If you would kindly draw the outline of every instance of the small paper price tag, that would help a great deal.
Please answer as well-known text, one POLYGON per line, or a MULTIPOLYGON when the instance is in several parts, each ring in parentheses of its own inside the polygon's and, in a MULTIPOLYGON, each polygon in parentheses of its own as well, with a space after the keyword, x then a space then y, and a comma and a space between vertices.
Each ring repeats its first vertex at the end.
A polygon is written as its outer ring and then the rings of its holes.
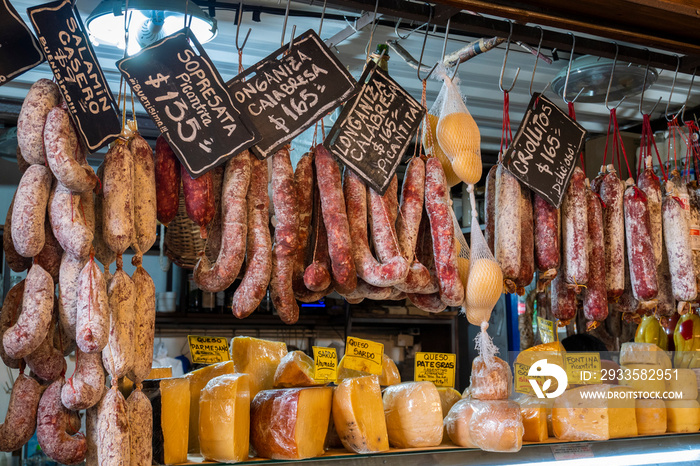
POLYGON ((520 363, 514 363, 514 390, 519 393, 531 395, 536 395, 529 381, 531 379, 536 380, 539 385, 542 386, 547 378, 544 376, 529 376, 528 374, 530 366, 520 363))
POLYGON ((447 387, 454 388, 455 373, 456 365, 456 355, 451 353, 416 352, 415 361, 414 381, 429 381, 440 387, 447 387))
POLYGON ((542 341, 542 343, 551 343, 557 340, 555 329, 555 325, 553 321, 548 320, 538 316, 537 319, 538 330, 542 341))
POLYGON ((337 379, 337 354, 335 348, 321 347, 313 346, 314 362, 315 369, 314 378, 317 382, 335 382, 337 379))
POLYGON ((588 352, 584 353, 565 353, 565 367, 570 384, 597 384, 601 383, 601 369, 600 353, 588 352))
POLYGON ((376 375, 382 375, 382 366, 383 344, 371 341, 348 336, 346 340, 345 354, 344 358, 345 360, 344 365, 346 368, 370 373, 376 375))
POLYGON ((200 336, 192 335, 188 335, 188 342, 193 363, 206 364, 213 364, 230 360, 229 353, 229 344, 227 339, 223 337, 200 336))

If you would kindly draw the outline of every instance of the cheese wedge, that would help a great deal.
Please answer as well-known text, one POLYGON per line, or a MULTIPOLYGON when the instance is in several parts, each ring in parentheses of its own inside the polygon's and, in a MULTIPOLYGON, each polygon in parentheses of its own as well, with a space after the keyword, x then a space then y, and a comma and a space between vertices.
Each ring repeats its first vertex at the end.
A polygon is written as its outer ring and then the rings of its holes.
POLYGON ((174 378, 147 380, 143 382, 143 393, 150 399, 153 410, 153 435, 152 440, 153 464, 170 464, 183 463, 187 461, 188 438, 189 428, 190 399, 189 380, 183 377, 174 378))
POLYGON ((695 400, 668 400, 665 402, 667 411, 667 431, 676 433, 693 432, 700 430, 700 404, 695 400))
MULTIPOLYGON (((401 377, 396 365, 392 359, 383 354, 382 357, 382 373, 379 377, 379 382, 381 386, 389 386, 401 383, 401 377)), ((337 384, 349 378, 366 376, 371 375, 369 369, 365 371, 350 369, 345 366, 345 357, 343 357, 338 365, 337 384)))
POLYGON ((670 379, 666 380, 666 391, 680 393, 680 399, 687 400, 696 400, 698 397, 698 385, 695 371, 692 369, 675 369, 669 372, 670 379))
POLYGON ((637 430, 639 435, 655 435, 665 433, 667 429, 667 412, 664 400, 658 399, 636 399, 636 412, 637 430))
POLYGON ((231 359, 234 363, 235 373, 245 373, 250 375, 250 392, 252 400, 259 391, 273 388, 275 372, 281 360, 287 353, 286 343, 282 342, 275 342, 249 337, 234 337, 231 342, 231 359))
POLYGON ((439 393, 432 382, 407 382, 387 387, 384 392, 383 400, 389 443, 396 448, 408 448, 436 446, 441 443, 443 435, 443 424, 442 411, 439 393))
POLYGON ((657 364, 631 364, 621 365, 621 373, 622 377, 618 379, 619 385, 626 386, 631 388, 642 395, 647 394, 644 398, 657 397, 666 390, 666 383, 663 376, 664 371, 661 365, 657 364), (648 395, 652 392, 656 392, 659 395, 648 395))
POLYGON ((637 364, 654 364, 659 365, 664 369, 671 369, 672 365, 671 360, 667 353, 653 343, 645 343, 630 342, 621 344, 620 353, 620 365, 637 364))
POLYGON ((544 400, 522 394, 517 400, 520 405, 522 420, 524 429, 523 440, 533 442, 542 442, 546 441, 548 437, 547 410, 547 406, 544 400))
POLYGON ((315 372, 314 360, 302 351, 293 351, 286 354, 281 360, 276 370, 274 377, 274 388, 304 387, 308 386, 323 385, 323 383, 316 382, 314 378, 315 372))
POLYGON ((446 416, 454 404, 462 398, 462 395, 458 391, 453 388, 447 387, 437 387, 438 392, 440 396, 441 405, 443 418, 446 416))
POLYGON ((347 379, 340 383, 334 392, 333 399, 332 416, 336 431, 343 445, 347 450, 358 453, 369 453, 385 451, 389 450, 389 445, 381 391, 377 376, 365 376, 347 379))
POLYGON ((232 374, 234 371, 234 365, 232 361, 227 361, 216 364, 209 365, 186 374, 185 376, 190 382, 190 402, 188 452, 193 453, 200 453, 199 435, 199 420, 200 398, 201 392, 210 380, 225 374, 232 374))

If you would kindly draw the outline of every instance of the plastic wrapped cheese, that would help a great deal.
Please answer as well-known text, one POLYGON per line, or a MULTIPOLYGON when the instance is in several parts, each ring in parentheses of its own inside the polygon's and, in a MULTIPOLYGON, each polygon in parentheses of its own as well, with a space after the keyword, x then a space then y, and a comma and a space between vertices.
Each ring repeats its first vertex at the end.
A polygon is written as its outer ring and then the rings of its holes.
POLYGON ((700 428, 700 405, 697 400, 668 400, 665 402, 667 413, 667 431, 676 433, 697 432, 700 428))
POLYGON ((469 422, 470 436, 476 446, 486 451, 499 452, 516 452, 521 449, 524 430, 522 421, 520 405, 516 402, 505 400, 481 401, 473 400, 473 413, 469 422))
POLYGON ((250 441, 259 457, 285 460, 311 458, 322 455, 324 451, 324 444, 327 433, 331 411, 333 389, 329 387, 308 387, 268 390, 263 390, 256 395, 251 404, 251 427, 250 441))
POLYGON ((482 356, 478 356, 473 360, 470 381, 470 392, 472 398, 482 400, 503 400, 508 398, 512 387, 512 374, 509 365, 501 359, 494 355, 488 363, 482 356))
POLYGON ((276 342, 249 337, 234 337, 231 342, 230 352, 236 373, 246 373, 250 375, 250 393, 252 400, 259 391, 273 388, 274 384, 274 376, 278 365, 281 360, 287 353, 286 343, 282 342, 276 342))
POLYGON ((618 381, 619 385, 629 387, 639 393, 644 398, 654 397, 650 393, 657 392, 660 394, 666 390, 666 383, 663 377, 664 372, 661 366, 657 364, 627 364, 620 367, 622 376, 618 381))
POLYGON ((478 448, 474 443, 470 435, 469 424, 474 411, 473 406, 474 400, 463 398, 453 405, 444 420, 444 425, 448 436, 455 445, 467 448, 478 448))
POLYGON ((666 391, 680 393, 681 395, 680 399, 687 400, 696 400, 698 397, 698 387, 696 374, 693 369, 687 369, 679 368, 670 372, 671 376, 669 380, 666 380, 666 391))
POLYGON ((190 406, 189 408, 190 399, 189 380, 184 377, 148 380, 143 381, 142 391, 148 397, 153 409, 152 463, 167 465, 187 462, 188 437, 190 406))
POLYGON ((542 442, 546 441, 548 437, 547 410, 547 405, 545 400, 530 396, 521 394, 516 399, 520 406, 524 430, 523 440, 533 442, 542 442))
POLYGON ((314 360, 302 351, 293 351, 286 354, 281 360, 276 370, 274 377, 274 388, 280 388, 303 387, 310 386, 323 385, 323 383, 316 382, 314 378, 315 370, 314 360))
POLYGON ((630 342, 621 344, 620 353, 620 365, 639 364, 655 364, 660 366, 664 369, 671 369, 672 365, 671 360, 667 353, 662 350, 656 345, 652 343, 645 343, 630 342))
POLYGON ((437 387, 438 392, 440 396, 443 419, 445 417, 454 404, 462 398, 462 395, 458 391, 453 388, 447 387, 437 387))
POLYGON ((381 391, 377 376, 365 376, 347 379, 340 383, 334 391, 332 411, 333 422, 338 436, 343 445, 347 450, 357 453, 371 453, 389 450, 389 444, 381 391))
POLYGON ((665 433, 667 429, 667 412, 664 400, 658 399, 636 399, 636 412, 637 430, 639 435, 655 435, 665 433))
POLYGON ((406 382, 390 386, 384 390, 383 402, 389 442, 393 447, 402 448, 430 447, 441 444, 443 433, 443 421, 440 397, 435 385, 431 382, 406 382))
POLYGON ((200 400, 201 392, 210 380, 221 375, 230 374, 234 373, 234 365, 232 361, 227 361, 216 364, 212 364, 188 373, 184 376, 190 381, 190 402, 189 429, 188 452, 193 453, 200 453, 199 435, 199 418, 200 400))
MULTIPOLYGON (((401 382, 400 374, 396 365, 392 359, 386 356, 386 354, 382 354, 382 373, 379 377, 379 384, 382 386, 388 386, 397 384, 401 382)), ((338 367, 337 382, 339 383, 349 378, 366 376, 371 375, 369 369, 365 371, 347 368, 345 364, 345 357, 342 357, 338 367)))
POLYGON ((199 426, 198 431, 201 455, 207 460, 230 463, 248 460, 249 450, 250 409, 249 376, 245 374, 229 374, 216 377, 210 380, 200 394, 199 426))

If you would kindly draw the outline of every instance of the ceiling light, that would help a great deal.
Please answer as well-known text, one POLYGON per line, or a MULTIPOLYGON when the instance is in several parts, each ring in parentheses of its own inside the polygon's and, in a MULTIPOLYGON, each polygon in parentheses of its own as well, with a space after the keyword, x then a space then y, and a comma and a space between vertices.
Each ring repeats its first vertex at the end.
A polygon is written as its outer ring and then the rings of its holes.
MULTIPOLYGON (((136 53, 141 49, 183 28, 185 11, 191 19, 190 29, 201 44, 211 41, 216 35, 217 31, 216 19, 209 16, 199 7, 192 2, 188 6, 185 0, 130 0, 128 4, 131 17, 129 25, 129 54, 136 53)), ((125 49, 124 18, 124 12, 125 2, 120 0, 103 0, 87 18, 86 25, 93 41, 97 45, 106 44, 125 49)))

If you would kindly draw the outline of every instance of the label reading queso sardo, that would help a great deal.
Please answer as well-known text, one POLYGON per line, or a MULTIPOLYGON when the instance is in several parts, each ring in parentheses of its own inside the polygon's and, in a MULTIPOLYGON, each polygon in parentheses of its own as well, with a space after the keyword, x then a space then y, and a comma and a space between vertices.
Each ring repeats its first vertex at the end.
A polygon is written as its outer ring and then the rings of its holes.
POLYGON ((382 366, 383 344, 371 341, 348 336, 346 342, 344 361, 344 367, 354 370, 365 372, 376 375, 382 375, 382 366))

